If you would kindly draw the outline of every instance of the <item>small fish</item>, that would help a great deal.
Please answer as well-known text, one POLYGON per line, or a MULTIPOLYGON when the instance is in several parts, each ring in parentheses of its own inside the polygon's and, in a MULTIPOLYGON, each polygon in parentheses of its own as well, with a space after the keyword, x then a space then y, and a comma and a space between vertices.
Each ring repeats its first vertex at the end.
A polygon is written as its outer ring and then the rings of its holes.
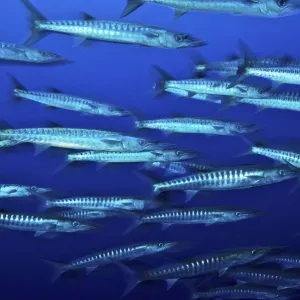
MULTIPOLYGON (((253 105, 257 107, 259 112, 260 111, 270 108, 271 109, 276 109, 296 111, 300 111, 300 93, 294 92, 293 93, 290 92, 286 93, 273 93, 269 95, 269 98, 240 98, 232 100, 231 98, 229 106, 242 103, 247 104, 253 105)), ((226 98, 224 101, 226 102, 226 98)))
POLYGON ((51 262, 54 266, 56 271, 54 275, 54 281, 62 274, 67 271, 85 268, 88 274, 95 270, 99 266, 113 263, 117 263, 121 261, 128 260, 133 260, 137 258, 149 255, 155 254, 166 251, 177 246, 179 244, 175 242, 161 242, 157 243, 135 244, 132 245, 119 247, 107 250, 102 251, 84 256, 74 260, 69 263, 63 263, 51 262))
POLYGON ((176 80, 164 70, 156 66, 154 66, 155 69, 160 76, 161 79, 158 81, 154 87, 157 95, 161 94, 168 91, 179 90, 183 90, 188 92, 188 97, 192 97, 196 95, 201 94, 224 96, 232 97, 245 98, 257 98, 268 97, 269 94, 263 90, 244 84, 240 84, 234 85, 231 80, 210 79, 206 78, 195 79, 195 78, 190 79, 176 80), (229 86, 233 85, 232 87, 229 86))
POLYGON ((293 151, 289 151, 281 149, 271 148, 258 144, 256 144, 252 146, 248 152, 248 154, 256 154, 268 157, 279 162, 284 163, 282 164, 288 163, 291 165, 297 167, 295 168, 300 168, 300 153, 295 152, 293 151))
POLYGON ((69 60, 57 54, 51 52, 34 49, 15 44, 10 43, 0 42, 0 60, 21 62, 39 64, 53 63, 67 61, 69 60))
POLYGON ((174 9, 176 18, 177 18, 191 11, 207 11, 240 15, 244 15, 274 18, 287 16, 299 13, 299 2, 291 0, 259 0, 261 1, 253 0, 246 1, 230 0, 220 0, 211 2, 206 0, 131 0, 127 0, 127 5, 121 15, 121 18, 127 16, 140 7, 145 3, 154 3, 168 6, 174 9))
POLYGON ((290 298, 281 293, 277 290, 273 288, 253 285, 244 284, 246 285, 230 286, 222 287, 218 288, 205 292, 197 292, 193 294, 192 299, 205 298, 212 298, 233 299, 271 299, 269 300, 276 299, 285 300, 290 298))
POLYGON ((231 269, 226 272, 226 276, 233 278, 239 282, 237 283, 248 283, 269 286, 273 286, 280 290, 290 288, 300 288, 300 275, 295 273, 276 269, 272 268, 272 269, 259 268, 243 267, 238 267, 231 269))
POLYGON ((237 122, 225 120, 207 119, 201 118, 168 118, 164 119, 148 120, 139 121, 135 121, 135 126, 140 129, 143 128, 154 129, 166 131, 172 133, 172 132, 183 133, 199 133, 211 135, 211 134, 220 135, 238 135, 245 134, 258 131, 259 127, 252 123, 247 123, 237 122))
POLYGON ((229 222, 234 222, 255 217, 261 215, 261 212, 254 210, 237 208, 227 207, 190 207, 188 208, 179 208, 167 209, 145 214, 140 217, 134 225, 137 226, 141 224, 148 223, 158 223, 163 225, 163 229, 167 228, 172 225, 187 224, 204 224, 207 226, 215 224, 221 224, 229 222))
POLYGON ((76 220, 84 220, 101 219, 118 216, 122 216, 123 212, 115 210, 82 210, 76 211, 66 211, 58 213, 57 215, 61 217, 76 220))
POLYGON ((186 33, 178 32, 155 26, 135 23, 100 20, 98 20, 86 14, 84 16, 84 20, 48 20, 27 0, 22 0, 23 3, 29 11, 31 15, 31 28, 32 32, 31 35, 25 43, 25 45, 29 45, 35 42, 41 38, 42 32, 56 32, 71 35, 78 37, 78 43, 82 43, 87 39, 98 40, 117 43, 122 43, 138 45, 150 47, 169 48, 173 49, 180 48, 200 47, 206 45, 207 43, 192 36, 186 33))
POLYGON ((165 171, 167 176, 168 175, 184 175, 190 173, 206 172, 215 169, 213 166, 204 165, 186 162, 148 162, 148 163, 143 164, 142 169, 149 170, 154 170, 161 169, 165 171))
POLYGON ((153 151, 133 152, 115 152, 93 151, 83 152, 72 154, 67 155, 67 162, 71 163, 75 161, 91 161, 98 162, 102 166, 103 164, 114 163, 133 163, 155 161, 169 162, 170 161, 178 161, 192 159, 198 157, 198 153, 195 151, 191 151, 183 150, 185 151, 177 150, 157 150, 153 151))
POLYGON ((42 194, 47 193, 52 191, 52 189, 48 188, 39 188, 35 186, 30 186, 11 184, 0 184, 0 198, 22 197, 26 197, 29 196, 42 194))
POLYGON ((74 232, 90 230, 96 228, 96 225, 86 224, 82 223, 76 220, 73 220, 56 217, 48 217, 40 215, 32 215, 16 213, 10 213, 2 211, 0 213, 0 228, 5 229, 23 231, 31 231, 35 232, 35 237, 49 234, 65 232, 74 232))
POLYGON ((124 268, 124 272, 127 272, 126 277, 128 283, 127 288, 123 295, 127 294, 132 290, 141 282, 145 281, 160 280, 166 280, 168 284, 168 288, 171 288, 180 278, 193 277, 218 271, 220 276, 224 274, 231 267, 238 265, 246 264, 256 260, 264 256, 270 252, 273 249, 269 247, 257 247, 255 248, 233 250, 229 250, 211 254, 187 261, 176 263, 150 270, 137 274, 128 268, 124 268))
POLYGON ((132 151, 141 151, 163 149, 169 146, 168 144, 160 143, 157 141, 149 141, 143 138, 127 136, 117 132, 90 129, 70 128, 62 128, 58 127, 52 128, 35 128, 13 129, 4 129, 0 130, 0 142, 5 141, 4 146, 9 146, 8 141, 12 141, 11 146, 23 143, 31 143, 35 144, 37 154, 45 150, 50 147, 55 147, 80 150, 125 151, 125 152, 132 151))
POLYGON ((29 91, 22 85, 12 76, 10 76, 15 87, 13 92, 16 98, 21 98, 34 101, 39 103, 44 104, 52 108, 60 108, 68 110, 80 112, 85 114, 89 114, 112 117, 131 116, 132 114, 124 109, 123 108, 104 103, 98 102, 94 100, 65 94, 58 90, 54 89, 50 92, 29 91))
POLYGON ((68 198, 52 200, 45 200, 41 207, 41 211, 53 207, 63 207, 63 208, 95 210, 142 210, 158 208, 162 205, 157 201, 146 199, 131 197, 75 197, 71 198, 68 198))
POLYGON ((272 184, 299 177, 300 172, 285 165, 275 167, 259 166, 248 166, 234 167, 208 172, 195 174, 159 183, 153 184, 153 188, 155 195, 164 191, 178 190, 182 190, 186 192, 188 200, 201 190, 211 191, 243 189, 272 184))

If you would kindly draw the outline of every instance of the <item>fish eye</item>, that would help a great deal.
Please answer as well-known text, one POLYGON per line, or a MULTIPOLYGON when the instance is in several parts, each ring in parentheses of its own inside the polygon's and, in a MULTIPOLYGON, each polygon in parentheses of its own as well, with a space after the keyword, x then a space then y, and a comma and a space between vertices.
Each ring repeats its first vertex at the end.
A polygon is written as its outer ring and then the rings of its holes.
POLYGON ((176 151, 176 155, 179 156, 181 156, 183 153, 180 151, 176 151))
POLYGON ((161 249, 163 247, 163 243, 159 243, 158 245, 161 249))
POLYGON ((74 221, 72 224, 73 227, 77 227, 81 224, 77 221, 74 221))
POLYGON ((240 212, 236 212, 235 214, 238 218, 239 216, 240 218, 241 214, 240 212))
POLYGON ((280 7, 282 7, 289 1, 285 0, 279 0, 279 3, 278 3, 280 7))
POLYGON ((279 170, 279 175, 283 175, 281 176, 285 175, 285 170, 279 170))
POLYGON ((177 34, 176 36, 175 34, 175 40, 178 42, 183 42, 184 41, 186 36, 181 34, 177 34))
POLYGON ((242 128, 242 127, 239 123, 237 126, 236 124, 236 129, 239 130, 243 129, 242 128))
POLYGON ((37 189, 37 187, 36 186, 32 186, 29 188, 33 191, 36 191, 37 189))
POLYGON ((257 251, 256 250, 252 250, 251 253, 253 255, 257 254, 257 251))
POLYGON ((140 139, 142 140, 139 140, 139 144, 142 146, 146 144, 146 141, 144 139, 140 139))
POLYGON ((109 107, 109 110, 110 112, 114 112, 115 110, 113 107, 109 107))

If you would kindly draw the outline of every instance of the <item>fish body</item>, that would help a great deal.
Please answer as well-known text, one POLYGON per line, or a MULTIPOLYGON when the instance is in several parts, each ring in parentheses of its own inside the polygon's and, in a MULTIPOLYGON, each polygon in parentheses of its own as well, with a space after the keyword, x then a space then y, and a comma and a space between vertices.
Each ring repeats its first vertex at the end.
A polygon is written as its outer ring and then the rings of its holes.
POLYGON ((135 124, 137 128, 144 128, 161 130, 170 132, 185 133, 197 133, 223 135, 237 135, 245 133, 250 133, 258 130, 258 127, 251 123, 246 123, 221 120, 206 119, 200 118, 172 118, 168 119, 162 119, 152 120, 136 121, 135 124))
POLYGON ((245 219, 251 218, 259 215, 259 212, 255 210, 249 210, 236 208, 224 207, 191 207, 193 208, 173 209, 162 210, 155 212, 146 214, 141 217, 139 221, 141 223, 157 223, 174 225, 179 224, 203 224, 210 225, 219 223, 234 222, 245 219))
POLYGON ((34 195, 47 193, 53 191, 49 188, 40 188, 33 186, 18 185, 12 184, 0 184, 0 198, 22 197, 30 196, 34 195))
POLYGON ((298 168, 300 168, 300 153, 289 151, 282 150, 273 148, 269 148, 261 146, 252 146, 250 150, 250 153, 265 156, 282 163, 287 163, 287 162, 294 166, 298 168))
POLYGON ((4 129, 0 130, 0 140, 7 141, 14 141, 13 145, 20 143, 31 143, 40 145, 44 147, 55 147, 82 150, 92 150, 115 151, 141 151, 149 149, 156 149, 166 144, 159 145, 158 142, 153 142, 140 138, 125 136, 119 133, 115 132, 97 130, 73 128, 61 128, 36 128, 14 129, 4 129))
POLYGON ((289 110, 296 111, 300 111, 300 94, 298 93, 279 93, 275 94, 271 94, 269 98, 241 98, 236 101, 236 104, 242 103, 247 104, 253 105, 257 107, 261 110, 269 108, 274 109, 289 110))
POLYGON ((66 61, 67 59, 57 54, 50 52, 30 48, 15 44, 9 43, 0 42, 0 60, 13 61, 38 64, 53 63, 57 62, 66 61))
POLYGON ((101 103, 91 99, 84 98, 58 93, 40 92, 23 90, 21 89, 14 89, 14 96, 20 98, 31 100, 39 103, 44 104, 50 107, 60 108, 68 110, 76 111, 84 113, 105 116, 128 116, 132 114, 128 111, 124 110, 123 108, 111 105, 105 103, 101 103))
POLYGON ((232 269, 231 269, 226 272, 226 276, 233 278, 239 282, 243 282, 248 283, 261 285, 278 287, 278 289, 293 288, 300 288, 300 276, 294 273, 286 271, 275 269, 252 268, 250 267, 237 267, 232 269))
POLYGON ((161 162, 170 161, 177 161, 191 159, 197 157, 197 153, 194 151, 167 150, 157 150, 155 151, 131 152, 116 152, 92 151, 70 154, 66 157, 68 162, 81 161, 93 161, 101 163, 125 163, 144 162, 163 161, 161 162))
POLYGON ((178 178, 160 183, 154 184, 154 193, 160 193, 164 191, 177 190, 188 190, 186 191, 205 190, 211 191, 218 190, 223 190, 242 189, 271 184, 298 177, 300 173, 296 170, 291 170, 288 166, 284 166, 273 167, 251 166, 245 166, 225 169, 202 173, 200 173, 178 178))
POLYGON ((264 258, 262 262, 273 262, 279 264, 282 268, 287 269, 291 268, 295 269, 300 268, 300 255, 298 254, 282 254, 280 255, 269 255, 264 258))
POLYGON ((120 216, 120 214, 123 214, 119 211, 109 210, 82 210, 76 211, 67 211, 58 213, 58 216, 62 216, 60 217, 76 220, 85 220, 100 219, 112 217, 116 216, 120 216))
POLYGON ((53 207, 57 207, 91 210, 142 210, 160 207, 160 203, 150 200, 131 197, 75 197, 73 198, 69 198, 53 200, 47 200, 44 204, 45 209, 53 207))
POLYGON ((283 299, 288 299, 288 297, 282 294, 277 290, 273 288, 260 286, 250 285, 244 284, 246 285, 230 286, 217 288, 206 292, 198 292, 194 293, 192 299, 205 298, 212 298, 233 299, 283 299))
POLYGON ((175 16, 179 17, 190 11, 207 11, 223 13, 228 13, 238 15, 245 15, 261 17, 267 17, 271 18, 292 15, 299 12, 299 5, 297 1, 291 1, 281 2, 274 0, 246 1, 228 0, 230 1, 218 0, 145 0, 127 0, 127 5, 120 17, 127 16, 145 3, 154 3, 170 7, 175 10, 175 16))
POLYGON ((74 220, 59 218, 54 217, 54 218, 42 216, 38 216, 25 214, 0 212, 0 228, 5 229, 23 231, 31 231, 35 232, 35 236, 39 236, 43 234, 58 232, 73 232, 89 230, 95 228, 94 226, 85 224, 78 221, 74 220))

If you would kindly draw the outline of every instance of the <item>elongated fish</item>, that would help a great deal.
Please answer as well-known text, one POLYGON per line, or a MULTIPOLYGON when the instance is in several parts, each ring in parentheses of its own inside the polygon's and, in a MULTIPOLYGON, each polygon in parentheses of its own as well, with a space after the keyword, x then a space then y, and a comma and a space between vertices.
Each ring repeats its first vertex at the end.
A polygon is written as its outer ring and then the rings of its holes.
POLYGON ((0 184, 0 198, 22 197, 23 197, 35 195, 47 193, 52 191, 52 189, 48 188, 39 188, 35 186, 30 186, 11 184, 0 184))
POLYGON ((90 16, 86 15, 84 20, 61 20, 49 21, 39 12, 32 5, 28 0, 22 0, 23 3, 31 13, 32 25, 32 34, 26 42, 25 44, 28 45, 38 40, 41 36, 41 32, 57 32, 76 36, 81 38, 80 43, 86 39, 101 40, 111 42, 123 43, 139 45, 151 47, 168 48, 180 48, 199 47, 205 45, 207 43, 185 33, 177 32, 156 26, 141 24, 126 22, 109 21, 97 20, 90 16))
POLYGON ((203 256, 189 261, 181 262, 146 271, 139 274, 136 274, 128 268, 123 270, 128 273, 126 277, 128 285, 124 295, 129 293, 138 284, 143 281, 154 280, 166 280, 168 284, 168 288, 172 287, 176 282, 179 279, 187 277, 191 277, 214 272, 219 272, 220 275, 224 274, 228 268, 238 265, 246 264, 262 257, 271 251, 273 249, 266 247, 253 247, 253 248, 224 251, 203 256))
POLYGON ((133 114, 120 107, 108 104, 95 101, 95 100, 64 94, 61 91, 54 89, 50 92, 29 91, 22 85, 14 77, 10 75, 15 87, 13 92, 15 97, 34 101, 39 103, 44 104, 52 108, 60 108, 68 110, 81 112, 85 114, 91 114, 105 116, 119 116, 129 116, 133 114))
POLYGON ((160 80, 156 84, 154 88, 157 92, 158 95, 164 92, 176 90, 185 90, 188 94, 188 98, 198 94, 204 94, 224 96, 234 97, 249 98, 257 98, 268 97, 268 93, 267 93, 260 89, 244 84, 236 84, 235 86, 231 80, 224 80, 203 78, 197 79, 193 78, 193 79, 176 80, 170 75, 162 69, 160 67, 154 66, 155 70, 157 71, 160 76, 160 80), (230 85, 234 85, 233 86, 229 88, 230 85))
POLYGON ((112 152, 96 151, 92 151, 70 154, 66 157, 68 162, 81 161, 94 161, 100 164, 115 163, 133 163, 138 162, 161 161, 165 162, 186 160, 196 158, 199 154, 195 151, 191 151, 183 150, 185 151, 177 150, 157 150, 153 151, 133 152, 112 152))
POLYGON ((280 290, 290 288, 300 288, 300 275, 293 272, 285 271, 272 268, 262 268, 240 267, 235 268, 231 269, 226 272, 226 276, 233 278, 239 282, 237 283, 248 283, 269 286, 273 286, 280 290))
POLYGON ((50 233, 71 232, 84 231, 93 229, 97 228, 94 225, 82 223, 76 220, 73 220, 56 217, 48 217, 40 215, 32 215, 16 213, 9 213, 2 211, 0 213, 0 228, 5 229, 23 231, 31 231, 35 232, 35 236, 45 235, 50 233))
POLYGON ((248 153, 251 154, 256 154, 268 157, 272 159, 280 162, 284 164, 288 163, 296 167, 296 168, 300 168, 300 153, 299 153, 292 151, 282 150, 284 149, 269 148, 258 144, 251 147, 248 153))
POLYGON ((167 118, 163 119, 135 121, 135 126, 138 128, 144 128, 161 130, 169 132, 186 133, 197 133, 221 135, 236 135, 245 134, 253 132, 260 130, 255 124, 251 123, 247 123, 224 120, 209 119, 201 118, 167 118))
POLYGON ((135 244, 132 245, 124 246, 102 251, 84 256, 74 260, 69 263, 64 264, 60 264, 54 263, 56 270, 54 280, 58 278, 61 274, 69 270, 73 270, 85 268, 88 274, 95 270, 95 269, 101 265, 120 262, 126 260, 133 260, 137 258, 166 251, 176 246, 179 243, 173 242, 161 242, 157 243, 135 244))
POLYGON ((184 175, 190 173, 206 172, 215 169, 215 167, 209 165, 205 165, 186 162, 148 162, 148 163, 143 164, 142 169, 147 170, 156 170, 161 169, 165 171, 166 175, 184 175))
POLYGON ((50 147, 55 147, 71 149, 86 150, 120 151, 138 151, 162 149, 167 145, 165 144, 161 144, 156 141, 148 141, 145 139, 136 137, 126 136, 116 132, 112 132, 108 131, 87 129, 71 128, 61 128, 58 127, 54 128, 36 128, 14 129, 4 129, 0 130, 0 139, 3 143, 3 146, 9 146, 16 145, 20 143, 30 143, 37 144, 36 149, 36 154, 50 147), (7 141, 14 141, 11 144, 7 141))
POLYGON ((204 224, 207 226, 214 224, 220 224, 230 222, 234 222, 255 217, 262 214, 260 211, 254 210, 237 208, 227 207, 193 207, 189 208, 181 208, 167 209, 154 212, 148 213, 140 217, 137 221, 135 225, 137 226, 144 223, 157 223, 162 224, 163 228, 164 229, 172 225, 185 224, 204 224))
POLYGON ((268 262, 273 262, 279 264, 282 268, 286 269, 295 268, 299 269, 300 267, 300 254, 298 253, 282 253, 284 254, 270 255, 269 255, 263 258, 265 259, 262 259, 261 263, 268 262))
POLYGON ((142 210, 156 208, 160 207, 162 203, 152 200, 148 199, 144 199, 132 197, 75 197, 71 198, 67 198, 54 200, 46 200, 41 207, 42 210, 47 209, 53 207, 59 207, 79 209, 98 210, 110 210, 114 209, 127 210, 142 210))
POLYGON ((175 10, 175 17, 179 17, 190 11, 209 11, 223 13, 227 13, 239 15, 245 15, 274 18, 275 17, 287 16, 295 14, 299 12, 299 5, 298 1, 264 0, 257 1, 255 0, 246 1, 230 0, 158 0, 127 0, 127 5, 120 17, 127 16, 145 3, 154 3, 169 6, 175 10))
POLYGON ((164 191, 178 190, 182 190, 186 192, 188 197, 188 200, 200 190, 214 191, 223 190, 243 189, 266 185, 280 182, 294 178, 299 177, 299 171, 292 169, 285 165, 276 167, 258 166, 245 166, 229 168, 221 170, 214 171, 196 174, 178 178, 172 180, 154 184, 153 188, 155 195, 164 191))
POLYGON ((253 105, 257 107, 259 111, 261 111, 268 108, 285 110, 300 111, 300 93, 295 92, 291 93, 292 92, 289 92, 285 93, 273 93, 269 95, 269 98, 242 98, 231 100, 230 101, 232 102, 228 105, 240 104, 241 103, 253 105))
POLYGON ((289 298, 281 293, 281 292, 273 288, 253 285, 245 284, 246 285, 230 286, 222 287, 211 290, 207 292, 198 292, 194 293, 192 299, 205 298, 211 298, 234 299, 279 299, 284 300, 289 298))
POLYGON ((0 42, 0 60, 13 61, 29 63, 40 64, 53 63, 58 62, 67 61, 67 59, 57 54, 51 52, 34 49, 15 44, 10 43, 0 42))

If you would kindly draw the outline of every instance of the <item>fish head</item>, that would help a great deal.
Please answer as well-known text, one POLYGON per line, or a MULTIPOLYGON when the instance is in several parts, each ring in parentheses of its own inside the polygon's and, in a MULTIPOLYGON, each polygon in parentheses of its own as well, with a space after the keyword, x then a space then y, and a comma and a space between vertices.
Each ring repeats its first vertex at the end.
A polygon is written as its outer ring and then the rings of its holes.
POLYGON ((174 48, 172 49, 181 48, 194 48, 203 46, 207 44, 207 42, 198 39, 186 33, 176 32, 167 31, 162 34, 159 35, 159 42, 162 47, 167 48, 174 48))
POLYGON ((36 61, 45 63, 54 62, 59 62, 66 61, 68 60, 64 57, 54 53, 45 51, 31 51, 27 53, 28 58, 33 59, 36 61))
POLYGON ((131 137, 126 137, 123 142, 123 146, 125 150, 130 151, 151 151, 164 149, 170 145, 168 144, 161 143, 158 141, 152 140, 148 140, 143 138, 131 137))
POLYGON ((295 168, 290 168, 289 166, 283 165, 272 169, 268 170, 265 171, 264 174, 265 181, 269 183, 277 182, 294 178, 300 175, 300 170, 295 168))
POLYGON ((224 217, 228 220, 236 221, 246 219, 253 218, 261 215, 262 214, 260 211, 256 210, 242 210, 238 209, 240 210, 234 210, 226 212, 224 217))
POLYGON ((259 259, 268 254, 272 249, 271 247, 255 247, 257 248, 253 248, 243 249, 239 251, 233 251, 232 256, 234 259, 234 264, 246 264, 259 259))
POLYGON ((47 193, 52 191, 52 189, 48 188, 39 188, 35 186, 31 186, 27 188, 28 192, 31 192, 33 194, 40 194, 47 193))
POLYGON ((233 123, 229 122, 225 124, 228 131, 229 132, 235 134, 244 134, 256 132, 260 130, 260 128, 256 125, 252 123, 233 123))
POLYGON ((72 232, 85 231, 95 229, 97 228, 97 226, 90 224, 83 223, 76 220, 72 220, 63 219, 59 220, 58 220, 57 224, 56 231, 61 232, 72 232))
MULTIPOLYGON (((115 106, 110 106, 112 105, 108 106, 107 105, 106 110, 105 108, 106 112, 105 114, 111 116, 131 116, 132 114, 132 113, 128 111, 121 107, 115 106)), ((99 110, 99 114, 103 114, 103 108, 102 106, 99 110)))
POLYGON ((272 17, 287 16, 299 13, 300 9, 300 1, 298 0, 260 0, 259 3, 261 11, 266 15, 272 17))
POLYGON ((189 150, 168 150, 163 153, 164 157, 166 160, 167 161, 178 161, 191 159, 199 157, 199 153, 197 151, 189 150))
POLYGON ((154 253, 162 252, 170 249, 177 246, 179 244, 176 242, 159 242, 161 243, 157 243, 149 244, 147 246, 147 250, 154 253))
POLYGON ((24 190, 22 186, 17 185, 1 184, 0 187, 0 197, 13 197, 21 195, 23 190, 24 190))

